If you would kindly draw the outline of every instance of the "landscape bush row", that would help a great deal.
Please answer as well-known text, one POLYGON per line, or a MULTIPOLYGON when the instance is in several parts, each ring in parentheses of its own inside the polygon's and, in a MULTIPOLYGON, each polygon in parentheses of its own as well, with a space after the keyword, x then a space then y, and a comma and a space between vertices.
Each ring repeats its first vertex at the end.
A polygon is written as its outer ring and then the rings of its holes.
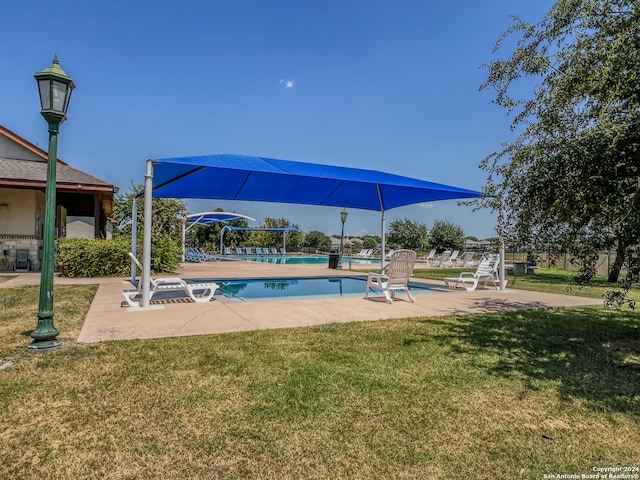
MULTIPOLYGON (((127 276, 130 272, 130 258, 127 253, 132 250, 130 240, 124 238, 106 239, 87 239, 61 238, 57 240, 56 259, 56 271, 65 277, 92 277, 127 276)), ((172 272, 179 265, 181 249, 177 243, 166 236, 162 236, 155 241, 152 250, 152 268, 154 272, 172 272)))

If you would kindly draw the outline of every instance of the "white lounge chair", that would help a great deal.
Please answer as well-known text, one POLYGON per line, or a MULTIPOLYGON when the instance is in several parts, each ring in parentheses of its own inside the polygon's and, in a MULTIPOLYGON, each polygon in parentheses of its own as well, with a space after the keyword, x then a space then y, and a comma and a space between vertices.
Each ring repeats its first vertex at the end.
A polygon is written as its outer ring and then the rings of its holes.
POLYGON ((451 256, 452 252, 451 250, 445 250, 439 255, 438 260, 438 266, 441 267, 446 266, 446 265, 449 260, 451 256))
POLYGON ((189 262, 202 262, 205 260, 204 259, 200 253, 195 250, 196 249, 190 248, 185 250, 185 260, 189 262))
POLYGON ((185 250, 185 259, 190 262, 200 262, 219 261, 220 259, 219 257, 205 252, 201 247, 192 247, 185 250))
MULTIPOLYGON (((151 288, 150 291, 150 301, 158 292, 177 291, 184 291, 194 302, 201 303, 210 301, 219 286, 216 282, 196 283, 188 283, 184 280, 178 277, 159 277, 155 279, 150 277, 151 288)), ((122 292, 124 299, 130 307, 139 307, 142 288, 142 282, 139 281, 137 290, 126 290, 122 292)), ((133 253, 129 252, 129 255, 133 260, 142 273, 142 265, 133 253)))
POLYGON ((436 256, 436 249, 431 249, 431 250, 428 255, 425 255, 421 257, 421 260, 427 263, 427 265, 430 265, 431 262, 435 260, 436 256))
POLYGON ((405 291, 411 303, 415 301, 409 290, 408 285, 409 280, 413 272, 416 258, 416 251, 405 249, 395 250, 391 255, 390 261, 386 270, 387 273, 370 273, 368 276, 365 298, 367 299, 370 289, 380 290, 386 299, 386 303, 393 303, 397 289, 405 291))
POLYGON ((476 272, 461 272, 458 277, 448 277, 444 278, 445 284, 449 289, 454 289, 461 285, 468 291, 474 291, 482 281, 483 288, 486 288, 487 283, 492 282, 495 288, 500 288, 496 282, 499 280, 498 269, 500 261, 499 255, 495 254, 490 254, 483 258, 478 265, 476 272))
POLYGON ((204 260, 202 261, 220 261, 220 257, 216 255, 205 252, 205 251, 202 247, 198 247, 194 249, 199 256, 204 260))
POLYGON ((472 251, 466 251, 460 258, 459 256, 457 263, 462 266, 465 267, 473 266, 477 266, 479 262, 475 259, 475 257, 476 253, 472 251))
POLYGON ((454 266, 458 261, 459 255, 459 250, 453 250, 448 258, 444 259, 441 260, 441 266, 447 267, 450 268, 454 266))

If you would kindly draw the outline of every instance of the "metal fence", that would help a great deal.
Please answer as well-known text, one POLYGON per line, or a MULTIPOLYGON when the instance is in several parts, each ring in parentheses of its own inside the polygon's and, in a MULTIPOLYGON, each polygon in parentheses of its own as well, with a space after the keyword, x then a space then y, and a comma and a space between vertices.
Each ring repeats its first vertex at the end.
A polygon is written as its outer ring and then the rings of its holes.
MULTIPOLYGON (((566 253, 558 256, 553 256, 550 263, 550 256, 548 252, 537 252, 539 259, 538 266, 544 268, 554 267, 576 272, 579 268, 571 260, 572 256, 566 253)), ((600 251, 598 260, 596 264, 596 268, 597 274, 607 276, 616 258, 616 251, 600 251)), ((527 253, 520 251, 511 251, 507 250, 505 254, 505 263, 519 262, 527 260, 527 253)))

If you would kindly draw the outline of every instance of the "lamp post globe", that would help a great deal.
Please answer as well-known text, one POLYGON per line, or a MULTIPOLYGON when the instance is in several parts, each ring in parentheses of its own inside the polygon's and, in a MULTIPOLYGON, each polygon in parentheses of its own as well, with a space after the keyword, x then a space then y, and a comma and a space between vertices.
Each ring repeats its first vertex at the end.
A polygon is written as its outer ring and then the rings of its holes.
POLYGON ((348 213, 344 207, 340 214, 341 216, 341 221, 342 227, 341 229, 340 246, 339 258, 338 267, 342 269, 343 246, 344 248, 343 238, 344 240, 344 225, 347 219, 348 213))
POLYGON ((54 350, 61 346, 61 342, 56 338, 59 332, 55 327, 53 319, 54 313, 53 301, 54 297, 53 281, 54 273, 54 253, 56 202, 56 181, 57 139, 60 125, 65 121, 70 98, 75 86, 71 78, 60 68, 56 54, 51 65, 34 75, 38 85, 42 115, 48 123, 49 141, 47 168, 42 254, 40 287, 36 329, 30 335, 33 340, 28 349, 35 352, 44 352, 54 350))

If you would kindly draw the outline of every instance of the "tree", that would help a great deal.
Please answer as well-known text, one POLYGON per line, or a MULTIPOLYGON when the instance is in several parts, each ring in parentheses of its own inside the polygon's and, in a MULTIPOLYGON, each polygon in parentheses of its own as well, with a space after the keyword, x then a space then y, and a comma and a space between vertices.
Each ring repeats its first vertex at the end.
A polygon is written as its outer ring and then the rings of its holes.
MULTIPOLYGON (((136 185, 132 183, 128 191, 123 193, 115 194, 112 215, 117 221, 115 235, 131 236, 133 215, 133 199, 137 198, 137 236, 141 239, 143 227, 144 198, 136 196, 143 190, 142 185, 136 185)), ((182 226, 181 220, 186 210, 185 204, 181 200, 160 198, 153 198, 152 203, 153 208, 152 227, 152 237, 163 235, 171 235, 180 238, 182 226)))
MULTIPOLYGON (((219 251, 221 231, 226 226, 248 228, 248 220, 240 219, 225 222, 214 222, 208 225, 196 225, 191 228, 187 234, 187 243, 202 247, 208 251, 219 251)), ((234 247, 245 244, 246 231, 226 231, 224 235, 224 245, 230 247, 234 247)), ((222 212, 225 210, 218 206, 213 212, 222 212)))
POLYGON ((377 248, 380 244, 381 240, 379 236, 365 235, 363 238, 362 248, 371 249, 377 248))
MULTIPOLYGON (((284 232, 255 231, 250 234, 248 241, 252 245, 263 247, 271 247, 283 244, 283 240, 284 232)), ((260 228, 299 228, 299 226, 294 224, 289 220, 285 218, 277 218, 265 217, 264 223, 260 225, 260 228)), ((288 247, 298 247, 302 241, 302 233, 299 231, 288 231, 286 234, 286 242, 288 247)))
POLYGON ((331 248, 331 240, 328 236, 323 233, 319 231, 311 231, 304 236, 303 246, 317 249, 323 251, 329 251, 331 248))
POLYGON ((516 46, 508 58, 490 62, 488 80, 480 88, 496 90, 495 103, 505 108, 513 117, 512 125, 517 137, 483 160, 480 166, 488 172, 487 195, 478 204, 502 211, 500 227, 505 235, 526 247, 565 250, 576 256, 582 265, 581 271, 588 280, 593 274, 598 249, 616 247, 617 257, 608 279, 615 283, 627 257, 638 245, 640 238, 640 41, 640 3, 636 0, 563 0, 556 3, 539 23, 531 24, 514 17, 512 27, 499 38, 494 51, 499 50, 506 38, 517 36, 516 46), (526 98, 516 98, 513 93, 522 79, 537 80, 538 84, 526 98))
POLYGON ((389 226, 389 232, 386 239, 387 243, 390 248, 405 248, 417 250, 424 250, 428 244, 428 230, 426 225, 404 218, 402 219, 394 219, 389 226))
MULTIPOLYGON (((151 225, 152 255, 155 270, 160 272, 171 271, 179 265, 179 260, 182 226, 182 218, 186 210, 185 204, 181 200, 161 198, 153 198, 152 202, 153 212, 151 225)), ((137 197, 143 186, 132 183, 128 191, 114 196, 113 215, 117 221, 115 235, 131 237, 133 220, 133 199, 137 198, 137 238, 141 241, 143 233, 143 221, 144 201, 143 197, 137 197)))
POLYGON ((431 229, 429 238, 432 248, 436 248, 438 250, 444 250, 448 249, 455 250, 460 250, 464 249, 465 243, 463 228, 449 221, 435 220, 431 229))

